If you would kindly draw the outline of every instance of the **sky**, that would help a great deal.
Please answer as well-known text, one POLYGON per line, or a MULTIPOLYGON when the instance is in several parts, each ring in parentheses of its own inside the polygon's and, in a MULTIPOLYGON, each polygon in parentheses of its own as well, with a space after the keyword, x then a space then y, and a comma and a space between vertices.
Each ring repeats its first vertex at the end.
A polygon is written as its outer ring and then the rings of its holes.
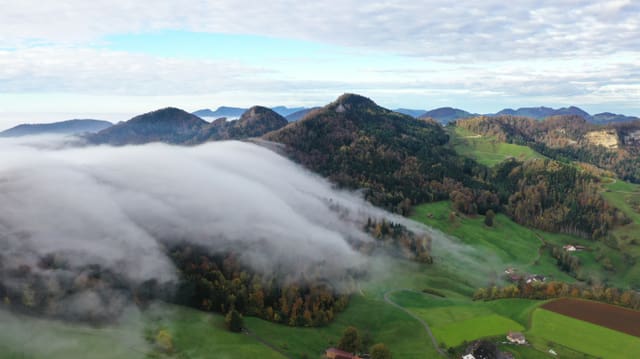
POLYGON ((190 111, 226 106, 312 106, 326 104, 345 92, 362 93, 384 107, 430 109, 449 105, 478 113, 491 113, 507 107, 577 105, 592 113, 607 111, 640 116, 640 1, 625 0, 483 1, 332 0, 309 2, 282 0, 259 2, 252 0, 136 1, 114 0, 0 0, 0 117, 0 129, 21 122, 49 122, 73 118, 90 117, 116 121, 159 108, 173 106, 190 111))

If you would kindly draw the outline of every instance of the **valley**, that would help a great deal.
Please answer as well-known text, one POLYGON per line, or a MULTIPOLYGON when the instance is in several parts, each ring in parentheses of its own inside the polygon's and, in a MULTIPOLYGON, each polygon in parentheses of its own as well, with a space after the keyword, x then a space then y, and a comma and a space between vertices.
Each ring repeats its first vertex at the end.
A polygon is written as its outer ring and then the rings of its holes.
MULTIPOLYGON (((354 217, 355 206, 322 186, 318 196, 335 196, 337 202, 315 204, 342 229, 367 234, 373 242, 349 239, 351 261, 365 254, 366 269, 348 266, 338 271, 341 283, 316 285, 311 273, 322 281, 328 274, 318 270, 327 259, 310 264, 300 278, 285 286, 246 267, 241 251, 212 252, 187 240, 176 245, 166 239, 160 243, 178 269, 182 280, 178 298, 166 297, 161 286, 133 288, 136 305, 129 307, 119 321, 90 324, 30 316, 37 300, 55 310, 60 291, 51 286, 41 289, 39 277, 21 293, 6 291, 1 317, 15 329, 15 335, 0 335, 1 358, 62 358, 87 356, 99 358, 209 358, 213 352, 217 358, 322 358, 325 349, 339 345, 346 329, 352 327, 358 331, 363 352, 376 343, 385 343, 395 358, 460 357, 476 344, 487 343, 518 358, 624 358, 626 353, 640 350, 640 338, 549 311, 545 308, 557 297, 583 298, 639 309, 640 266, 636 264, 640 254, 640 185, 598 175, 591 169, 529 142, 508 141, 512 133, 498 131, 477 133, 455 122, 445 127, 428 120, 417 120, 385 109, 360 96, 347 93, 325 107, 310 112, 293 124, 267 108, 254 107, 236 121, 209 123, 175 108, 146 114, 86 137, 91 142, 111 144, 125 153, 130 145, 158 141, 186 147, 199 160, 213 154, 199 153, 203 142, 252 139, 246 143, 219 142, 243 154, 256 153, 278 163, 285 159, 273 159, 252 143, 265 143, 343 189, 358 189, 364 199, 395 214, 369 209, 368 217, 354 217), (229 308, 244 315, 241 333, 227 331, 229 308), (528 345, 506 344, 506 334, 521 331, 528 345), (586 230, 575 223, 593 226, 586 230)), ((96 272, 88 283, 73 285, 73 292, 118 284, 117 279, 96 272)), ((227 159, 216 166, 237 175, 252 172, 227 159)), ((39 268, 66 268, 53 257, 39 268)), ((485 128, 482 119, 470 119, 473 128, 485 128)), ((175 148, 149 147, 168 156, 175 148)), ((297 194, 300 181, 284 187, 297 194)), ((263 178, 269 185, 280 189, 283 183, 263 178)), ((240 247, 249 252, 255 244, 249 240, 240 247)), ((170 192, 164 203, 170 206, 176 196, 170 192)), ((269 249, 269 242, 259 242, 260 250, 269 249)), ((217 194, 206 192, 199 197, 216 198, 217 194)), ((150 219, 137 215, 136 224, 150 219)), ((553 138, 558 143, 567 143, 564 138, 553 138)), ((270 174, 277 170, 261 165, 270 174)))

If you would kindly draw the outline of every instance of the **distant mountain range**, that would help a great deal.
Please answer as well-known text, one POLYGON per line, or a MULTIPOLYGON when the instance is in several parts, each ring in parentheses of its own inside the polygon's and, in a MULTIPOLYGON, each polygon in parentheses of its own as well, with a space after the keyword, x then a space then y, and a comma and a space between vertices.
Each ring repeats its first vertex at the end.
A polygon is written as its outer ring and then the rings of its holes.
MULTIPOLYGON (((106 143, 117 145, 153 142, 158 141, 173 143, 196 143, 213 139, 236 139, 260 136, 270 131, 283 127, 288 123, 299 121, 322 107, 307 108, 278 106, 270 109, 265 107, 257 106, 248 109, 235 107, 221 106, 214 111, 207 109, 196 111, 191 114, 175 108, 167 108, 135 117, 128 121, 114 125, 110 122, 90 119, 78 119, 46 124, 22 124, 0 133, 0 137, 11 137, 47 134, 64 134, 69 135, 90 134, 85 137, 96 143, 106 143), (243 117, 244 121, 233 124, 234 121, 226 121, 228 117, 235 118, 243 117), (202 117, 218 119, 211 123, 203 120, 202 117), (252 112, 244 116, 248 111, 252 112)), ((420 119, 432 119, 444 125, 457 120, 480 116, 506 116, 525 117, 539 120, 556 116, 577 116, 592 124, 601 125, 632 122, 640 119, 636 117, 607 112, 591 115, 578 107, 572 106, 555 109, 543 106, 512 109, 504 109, 494 114, 479 115, 455 108, 445 107, 428 110, 398 108, 394 112, 420 119)))
POLYGON ((176 108, 167 108, 140 115, 94 134, 85 136, 88 142, 95 144, 125 145, 134 144, 140 144, 152 142, 161 142, 173 144, 196 144, 212 140, 242 139, 261 136, 266 133, 283 127, 289 124, 286 119, 270 109, 256 106, 245 111, 238 121, 228 121, 224 118, 220 118, 210 123, 197 116, 176 108))
POLYGON ((419 109, 415 109, 397 108, 399 109, 394 109, 393 111, 410 116, 415 118, 419 118, 427 112, 426 110, 419 109))
MULTIPOLYGON (((397 108, 393 111, 416 118, 431 118, 442 124, 447 124, 456 120, 482 115, 487 116, 500 116, 505 115, 525 117, 541 120, 548 117, 564 115, 576 115, 585 118, 589 123, 601 124, 627 122, 638 120, 638 118, 619 114, 615 114, 607 112, 593 115, 575 106, 565 107, 556 109, 548 107, 542 106, 540 107, 525 107, 516 109, 506 108, 496 113, 486 114, 478 114, 469 112, 461 109, 449 107, 443 107, 430 110, 418 109, 397 108)), ((207 109, 199 110, 192 113, 200 117, 211 117, 216 118, 225 117, 238 118, 248 109, 242 108, 221 106, 214 111, 207 109)), ((294 122, 301 119, 314 108, 298 107, 289 108, 285 106, 279 106, 271 108, 273 111, 286 118, 290 122, 294 122)))
POLYGON ((631 116, 628 116, 620 114, 615 114, 608 112, 596 114, 591 117, 590 122, 596 124, 619 123, 630 122, 638 120, 639 118, 631 116))
MULTIPOLYGON (((566 107, 555 109, 548 107, 540 106, 542 107, 525 107, 516 109, 516 110, 508 108, 493 114, 484 114, 484 116, 501 116, 505 115, 531 118, 539 120, 554 116, 563 116, 572 115, 579 116, 591 123, 598 124, 603 124, 627 122, 638 120, 637 117, 623 115, 606 112, 593 115, 575 106, 566 107)), ((431 118, 442 124, 446 124, 453 121, 471 117, 480 116, 480 114, 471 113, 460 109, 448 107, 443 107, 428 111, 424 110, 408 109, 396 109, 395 111, 412 116, 416 118, 431 118)))
POLYGON ((445 124, 449 123, 456 120, 476 116, 476 115, 460 109, 448 107, 439 108, 425 112, 420 118, 430 118, 434 119, 440 123, 445 124))
POLYGON ((217 118, 224 117, 239 117, 248 109, 244 108, 230 107, 222 106, 213 111, 209 109, 204 109, 193 112, 192 114, 201 117, 213 117, 217 118))
POLYGON ((17 137, 33 135, 55 134, 74 135, 86 133, 94 133, 113 126, 112 123, 105 121, 90 119, 75 119, 66 121, 44 124, 22 124, 1 132, 0 133, 0 137, 17 137))
MULTIPOLYGON (((194 112, 191 114, 201 117, 207 117, 222 118, 220 117, 234 118, 242 116, 248 109, 244 108, 221 106, 214 111, 207 109, 202 109, 194 112)), ((303 107, 295 107, 291 108, 284 106, 277 106, 270 109, 274 111, 274 112, 284 117, 303 111, 307 111, 310 109, 303 107)))
POLYGON ((587 112, 577 107, 572 106, 567 108, 565 107, 557 109, 542 106, 540 107, 530 107, 520 108, 516 110, 510 109, 503 109, 494 115, 506 115, 527 117, 539 120, 549 117, 553 116, 564 115, 576 115, 588 119, 591 117, 587 112))
POLYGON ((315 107, 311 108, 306 108, 292 113, 284 117, 286 118, 288 122, 294 122, 299 120, 306 116, 308 113, 312 111, 321 108, 319 107, 315 107))

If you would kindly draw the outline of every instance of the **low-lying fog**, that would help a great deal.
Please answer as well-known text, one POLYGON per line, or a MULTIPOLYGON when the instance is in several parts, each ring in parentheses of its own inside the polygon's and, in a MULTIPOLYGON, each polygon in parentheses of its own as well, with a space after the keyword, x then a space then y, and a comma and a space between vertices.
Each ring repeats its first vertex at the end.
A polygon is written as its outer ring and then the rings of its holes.
POLYGON ((153 278, 165 281, 175 280, 175 270, 158 243, 168 241, 188 241, 219 251, 240 248, 243 261, 254 269, 268 273, 274 263, 290 273, 301 273, 311 266, 318 272, 318 263, 322 263, 320 275, 328 277, 361 263, 362 257, 345 242, 348 237, 367 239, 358 224, 329 209, 330 201, 349 209, 352 215, 359 216, 364 212, 383 214, 354 195, 333 189, 329 183, 273 152, 254 144, 239 142, 217 142, 195 147, 179 147, 160 144, 125 147, 71 147, 63 148, 41 138, 22 141, 2 141, 0 167, 0 231, 1 265, 8 268, 22 263, 36 269, 37 259, 48 253, 66 253, 72 267, 95 264, 116 270, 132 280, 141 281, 153 278))
MULTIPOLYGON (((167 243, 188 242, 219 252, 236 251, 244 264, 267 276, 277 271, 290 277, 320 278, 338 283, 348 269, 361 267, 366 261, 364 256, 350 247, 348 240, 371 241, 361 228, 367 217, 386 218, 403 223, 415 231, 430 230, 374 207, 355 194, 335 189, 329 182, 270 150, 251 143, 230 141, 210 143, 194 147, 183 147, 160 144, 120 147, 74 147, 69 138, 55 137, 0 139, 0 285, 21 286, 20 279, 7 273, 26 266, 32 271, 52 271, 37 266, 43 256, 54 253, 65 260, 65 270, 72 272, 93 264, 110 270, 134 284, 153 279, 161 283, 175 283, 178 274, 162 246, 167 243), (337 204, 342 210, 332 210, 337 204)), ((435 245, 456 252, 457 262, 463 262, 466 248, 449 242, 439 233, 432 233, 435 245)), ((80 298, 73 308, 92 307, 92 298, 80 298)))

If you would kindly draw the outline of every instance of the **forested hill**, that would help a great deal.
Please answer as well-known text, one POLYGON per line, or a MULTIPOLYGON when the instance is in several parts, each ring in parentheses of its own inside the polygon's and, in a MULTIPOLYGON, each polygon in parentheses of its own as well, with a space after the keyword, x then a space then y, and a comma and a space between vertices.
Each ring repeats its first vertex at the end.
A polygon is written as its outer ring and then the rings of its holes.
POLYGON ((141 144, 151 142, 163 142, 176 144, 180 144, 192 138, 209 123, 196 116, 176 108, 167 108, 155 111, 134 117, 128 121, 118 124, 87 137, 90 142, 96 144, 124 145, 131 144, 141 144))
MULTIPOLYGON (((420 120, 379 107, 368 98, 350 94, 346 94, 324 108, 314 111, 298 122, 266 135, 265 139, 283 144, 290 157, 341 186, 354 189, 364 189, 366 198, 375 204, 403 214, 409 213, 413 204, 450 199, 457 211, 470 215, 483 214, 490 210, 503 212, 519 223, 549 231, 569 233, 595 239, 604 238, 609 229, 628 220, 623 215, 603 201, 598 191, 597 178, 577 172, 572 166, 551 160, 524 163, 513 160, 491 169, 463 157, 454 151, 444 128, 432 121, 420 120)), ((493 117, 476 121, 481 125, 499 122, 505 126, 491 126, 485 132, 500 138, 516 138, 531 142, 537 133, 524 128, 519 122, 533 124, 538 122, 532 119, 508 117, 508 121, 493 117)), ((566 133, 580 132, 580 128, 574 129, 568 127, 570 120, 559 118, 545 123, 540 126, 566 124, 566 133)))
POLYGON ((246 111, 237 121, 228 121, 225 119, 219 119, 206 126, 196 137, 189 142, 194 143, 199 143, 207 141, 216 140, 243 139, 260 136, 271 131, 279 129, 287 125, 288 121, 283 117, 271 109, 259 106, 254 106, 246 111))
POLYGON ((366 196, 372 203, 404 213, 411 204, 448 198, 449 194, 441 184, 448 178, 474 187, 478 185, 473 178, 473 172, 478 169, 477 164, 456 154, 447 144, 449 137, 442 127, 434 122, 418 119, 382 108, 366 97, 346 93, 327 106, 309 113, 305 118, 282 129, 265 135, 265 139, 285 144, 291 158, 342 186, 355 189, 366 188, 366 196))
POLYGON ((484 136, 491 136, 501 141, 526 145, 549 157, 563 161, 579 161, 588 163, 604 169, 612 171, 622 179, 638 183, 640 179, 640 121, 607 125, 595 125, 578 116, 554 116, 541 121, 526 118, 509 116, 486 117, 482 116, 471 119, 457 121, 456 126, 484 136))
POLYGON ((238 139, 245 139, 251 137, 258 137, 268 132, 281 128, 287 124, 287 120, 270 109, 256 106, 248 110, 236 121, 228 121, 223 118, 209 123, 194 115, 176 108, 166 108, 137 116, 128 121, 116 125, 86 137, 89 142, 95 144, 125 145, 136 144, 142 144, 152 142, 161 142, 175 144, 198 144, 208 141, 238 139))

